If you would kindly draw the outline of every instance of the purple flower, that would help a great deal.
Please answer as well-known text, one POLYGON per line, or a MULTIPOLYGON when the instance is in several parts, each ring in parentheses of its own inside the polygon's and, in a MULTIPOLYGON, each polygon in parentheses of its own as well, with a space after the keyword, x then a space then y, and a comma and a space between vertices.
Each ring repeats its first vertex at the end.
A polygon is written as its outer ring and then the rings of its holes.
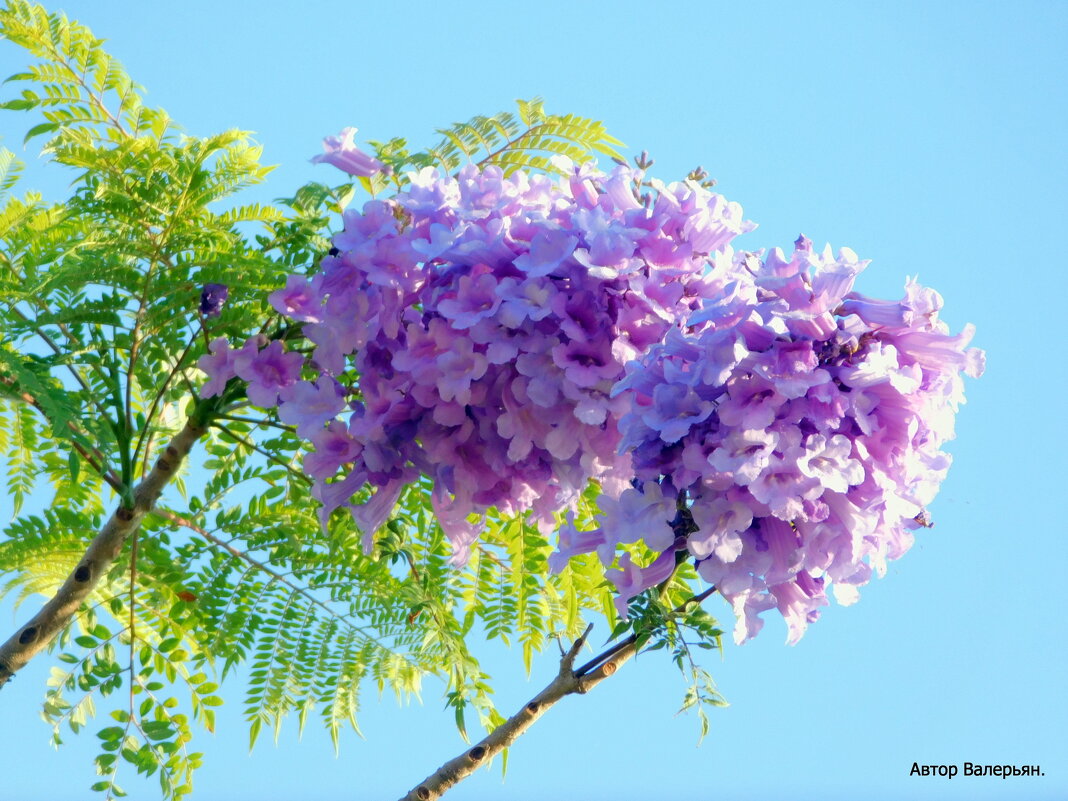
POLYGON ((705 559, 714 554, 722 563, 729 563, 734 561, 742 554, 743 542, 740 534, 749 528, 753 520, 753 514, 751 508, 743 503, 732 501, 724 496, 715 496, 711 501, 694 505, 692 512, 698 531, 690 535, 687 541, 687 546, 691 554, 699 560, 705 559))
POLYGON ((431 494, 431 505, 437 518, 454 549, 450 563, 457 567, 463 567, 468 561, 470 548, 484 527, 484 523, 472 523, 467 519, 473 509, 469 492, 458 492, 451 500, 439 483, 431 494))
POLYGON ((839 368, 838 376, 843 383, 854 389, 868 388, 883 383, 888 383, 897 391, 906 394, 911 393, 919 387, 922 379, 922 370, 915 364, 902 364, 898 350, 893 344, 876 342, 869 345, 858 359, 853 360, 851 365, 839 368))
MULTIPOLYGON (((590 165, 569 165, 564 180, 467 165, 454 176, 423 169, 392 197, 344 212, 344 228, 315 278, 292 277, 271 304, 304 325, 315 350, 304 367, 320 376, 309 381, 276 343, 260 353, 258 341, 233 354, 223 344, 203 358, 211 390, 235 373, 247 379, 252 402, 276 403, 316 448, 305 461, 326 516, 341 505, 351 508, 367 547, 405 485, 425 475, 435 514, 461 565, 478 539, 488 509, 527 517, 549 535, 563 510, 574 508, 591 478, 602 487, 600 529, 580 533, 569 517, 550 565, 559 570, 573 554, 594 551, 609 565, 620 542, 642 542, 662 555, 646 569, 624 556, 611 577, 620 589, 620 612, 633 595, 669 576, 679 547, 699 558, 698 573, 716 586, 738 614, 737 639, 756 634, 764 611, 778 607, 795 640, 817 614, 828 590, 848 602, 861 584, 906 551, 949 463, 940 446, 952 436, 953 414, 963 400, 961 375, 982 372, 982 355, 938 320, 942 298, 910 281, 900 302, 892 305, 850 293, 864 264, 849 250, 818 252, 801 236, 792 251, 730 252, 731 238, 752 228, 737 205, 691 184, 662 184, 624 166, 605 176, 590 165), (360 398, 347 427, 335 416, 344 411, 332 377, 350 369, 360 398), (672 527, 681 496, 698 527, 686 541, 672 527), (373 493, 364 506, 350 507, 356 491, 373 493), (350 472, 339 483, 324 482, 343 466, 350 472), (647 199, 634 196, 635 181, 649 187, 647 199)), ((382 166, 352 146, 352 130, 326 146, 356 174, 368 175, 382 166)))
POLYGON ((507 457, 511 462, 519 462, 527 457, 536 443, 543 445, 551 425, 538 411, 537 407, 527 404, 512 403, 505 394, 505 412, 496 418, 496 428, 501 437, 509 441, 507 457))
POLYGON ((662 486, 655 481, 645 482, 641 490, 631 487, 625 489, 616 501, 604 496, 600 502, 605 512, 603 516, 603 526, 606 534, 613 542, 628 543, 644 540, 650 547, 658 550, 668 547, 674 540, 675 536, 670 524, 677 514, 676 497, 670 493, 665 495, 662 486))
POLYGON ((320 297, 305 277, 297 275, 289 275, 287 280, 285 288, 271 293, 268 297, 269 304, 279 312, 297 321, 316 323, 321 321, 321 308, 320 297))
POLYGON ((801 474, 819 481, 824 489, 834 492, 845 493, 849 487, 862 483, 865 473, 860 461, 850 458, 852 443, 846 436, 838 434, 828 438, 821 434, 814 434, 805 441, 804 451, 797 460, 798 469, 801 474))
POLYGON ((458 329, 469 329, 481 320, 493 316, 502 302, 496 291, 498 283, 496 278, 488 272, 461 276, 454 294, 438 302, 438 310, 458 329))
POLYGON ((353 471, 340 480, 329 484, 324 480, 319 480, 313 485, 311 495, 321 503, 318 515, 323 532, 327 531, 328 523, 330 517, 334 511, 343 506, 349 506, 348 502, 367 480, 367 473, 359 471, 353 471))
POLYGON ((814 386, 828 382, 830 378, 828 371, 818 367, 818 359, 811 342, 803 340, 785 343, 777 342, 771 351, 754 362, 753 368, 755 372, 774 384, 776 391, 787 399, 800 397, 806 394, 814 386))
POLYGON ((229 291, 228 286, 224 284, 210 283, 204 285, 201 293, 199 311, 207 317, 216 317, 221 314, 221 310, 228 297, 229 291))
POLYGON ((805 572, 800 572, 793 581, 775 585, 770 588, 777 607, 788 624, 788 644, 796 644, 802 637, 809 623, 817 621, 819 614, 818 607, 827 605, 822 579, 814 579, 805 572))
POLYGON ((325 137, 323 141, 323 154, 311 158, 311 163, 328 163, 354 176, 363 177, 370 177, 380 172, 384 169, 383 163, 359 149, 353 141, 358 129, 353 127, 346 127, 336 136, 325 137))
POLYGON ((209 344, 210 355, 206 354, 199 358, 197 364, 198 368, 209 376, 209 380, 204 384, 201 390, 201 398, 207 398, 221 394, 229 380, 236 375, 233 359, 235 352, 230 349, 228 341, 225 337, 218 337, 209 344))
POLYGON ((621 618, 628 619, 628 601, 642 592, 667 580, 674 571, 676 564, 674 548, 669 548, 654 560, 648 567, 642 568, 634 564, 629 552, 625 552, 619 560, 620 570, 606 570, 605 575, 616 587, 619 594, 613 602, 621 618))
POLYGON ((779 433, 772 429, 732 429, 712 452, 708 459, 708 464, 720 471, 733 474, 735 483, 741 486, 746 486, 766 468, 779 439, 779 433))
POLYGON ((315 450, 305 455, 303 463, 305 472, 313 478, 323 480, 334 475, 340 466, 355 459, 359 454, 362 447, 349 433, 343 422, 334 419, 325 429, 318 430, 311 434, 310 439, 315 450))
POLYGON ((552 312, 548 302, 555 292, 552 284, 544 280, 530 279, 522 281, 509 276, 504 278, 498 286, 496 291, 502 302, 499 313, 500 322, 510 328, 518 328, 528 319, 535 322, 543 319, 552 312))
POLYGON ((350 505, 349 510, 358 529, 363 533, 362 544, 363 549, 367 554, 373 550, 374 536, 381 527, 385 524, 397 503, 406 482, 396 480, 388 483, 377 490, 370 500, 360 505, 350 505))
POLYGON ((777 390, 777 385, 765 379, 751 375, 745 375, 729 385, 727 398, 720 403, 717 411, 720 421, 725 425, 748 429, 764 429, 771 425, 775 418, 778 409, 785 399, 777 390))
POLYGON ((584 341, 574 340, 569 342, 560 344, 553 348, 552 353, 553 362, 564 371, 565 378, 577 387, 586 388, 595 387, 616 377, 619 372, 619 367, 612 356, 609 342, 605 340, 584 341))
POLYGON ((823 489, 817 480, 803 474, 799 469, 797 449, 789 450, 783 457, 773 456, 764 470, 748 484, 747 488, 753 498, 763 504, 777 517, 783 520, 790 521, 803 515, 804 511, 803 501, 818 498, 823 489))
POLYGON ((610 318, 606 317, 604 300, 592 291, 584 289, 570 292, 558 292, 552 300, 552 309, 559 319, 558 325, 563 334, 575 341, 588 341, 605 335, 610 325, 610 318))
POLYGON ((557 550, 549 556, 549 564, 550 572, 554 574, 561 572, 573 556, 596 551, 600 554, 603 562, 610 563, 615 543, 608 540, 602 529, 580 532, 576 528, 574 520, 574 512, 568 511, 564 525, 559 528, 557 550))
POLYGON ((642 415, 643 422, 651 428, 659 432, 660 438, 666 443, 673 443, 678 441, 695 425, 708 418, 712 414, 714 407, 712 403, 701 398, 691 387, 681 383, 665 383, 657 386, 654 391, 652 407, 642 415))
POLYGON ((208 375, 209 379, 202 388, 202 397, 210 397, 221 394, 229 380, 237 376, 239 371, 253 359, 266 339, 259 335, 251 338, 238 350, 232 350, 224 336, 217 338, 209 344, 210 355, 206 354, 200 357, 196 366, 208 375))
POLYGON ((867 324, 878 327, 906 327, 912 324, 913 316, 912 310, 900 302, 888 301, 867 298, 857 293, 852 293, 839 308, 838 313, 842 315, 856 314, 867 324))
POLYGON ((247 395, 252 404, 265 408, 276 406, 279 393, 295 384, 299 379, 304 359, 300 353, 285 353, 281 342, 273 341, 254 357, 238 362, 236 366, 237 375, 248 382, 247 395))
POLYGON ((340 387, 334 379, 324 376, 315 383, 301 381, 290 387, 283 402, 279 406, 279 417, 282 422, 296 425, 296 436, 305 439, 309 439, 322 428, 324 424, 333 419, 345 406, 343 396, 339 391, 340 387))
POLYGON ((442 401, 451 401, 455 399, 457 403, 466 404, 471 401, 471 383, 484 376, 488 368, 488 362, 485 355, 474 351, 471 341, 466 338, 458 338, 452 349, 439 355, 436 360, 440 373, 436 383, 442 401))
POLYGON ((590 269, 591 274, 599 278, 615 278, 621 271, 629 268, 629 259, 635 251, 637 240, 646 232, 630 228, 614 215, 599 207, 589 209, 579 209, 574 212, 574 219, 578 228, 582 231, 588 247, 576 249, 575 258, 590 269))
POLYGON ((555 271, 573 253, 578 242, 577 238, 565 230, 542 229, 531 239, 529 249, 514 260, 514 265, 532 278, 549 275, 555 271))
MULTIPOLYGON (((631 455, 637 476, 667 481, 686 494, 697 530, 688 536, 685 547, 699 560, 697 572, 733 604, 737 616, 736 639, 741 642, 761 630, 760 614, 776 607, 788 623, 790 643, 796 642, 826 602, 825 584, 843 604, 857 600, 857 588, 908 550, 950 462, 940 445, 953 436, 952 417, 963 398, 961 376, 981 373, 983 354, 969 345, 971 327, 954 337, 937 317, 942 298, 910 281, 901 303, 877 302, 849 292, 864 264, 850 251, 815 253, 802 237, 789 261, 781 251, 716 259, 711 281, 722 294, 627 367, 627 375, 612 390, 634 410, 620 418, 622 448, 631 455), (713 410, 696 425, 685 418, 704 402, 713 410)), ((605 511, 605 531, 611 534, 617 513, 610 497, 598 502, 605 511)), ((626 575, 621 582, 634 585, 638 578, 626 575)))

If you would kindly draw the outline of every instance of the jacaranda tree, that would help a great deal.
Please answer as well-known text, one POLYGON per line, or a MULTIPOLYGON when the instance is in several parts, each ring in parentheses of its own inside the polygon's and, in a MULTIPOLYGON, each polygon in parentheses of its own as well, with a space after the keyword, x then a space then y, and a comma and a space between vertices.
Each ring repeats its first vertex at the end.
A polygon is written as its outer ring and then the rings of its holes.
POLYGON ((101 717, 97 790, 116 797, 121 765, 159 776, 166 799, 191 792, 196 723, 211 731, 222 682, 240 667, 252 743, 265 726, 276 733, 287 715, 319 718, 334 738, 355 720, 359 691, 368 682, 406 696, 436 677, 465 740, 471 710, 488 734, 415 785, 408 798, 433 799, 507 747, 562 696, 589 691, 641 650, 665 649, 689 683, 683 700, 709 729, 704 707, 723 702, 696 654, 720 646, 721 631, 700 603, 717 591, 734 606, 738 643, 758 633, 764 611, 781 612, 795 643, 829 600, 854 603, 860 586, 908 549, 944 474, 964 375, 979 376, 983 355, 939 321, 940 296, 909 280, 899 301, 874 300, 852 290, 865 262, 798 237, 791 250, 735 250, 734 239, 754 228, 699 169, 673 184, 654 179, 645 153, 629 166, 600 122, 546 113, 539 100, 442 130, 439 144, 419 152, 401 138, 357 146, 353 128, 325 140, 321 156, 339 184, 309 183, 273 206, 240 204, 240 192, 268 174, 246 131, 186 137, 162 110, 145 107, 138 88, 85 27, 22 0, 11 0, 0 12, 0 33, 34 59, 3 108, 38 115, 28 132, 55 166, 75 171, 71 196, 61 205, 11 193, 20 168, 10 151, 0 153, 0 442, 14 514, 0 545, 3 591, 47 600, 0 648, 0 685, 43 650, 55 661, 43 710, 56 738, 101 717), (533 654, 560 641, 561 667, 543 691, 509 719, 498 711, 473 647, 484 638, 516 642, 529 672, 533 654), (578 659, 594 618, 604 617, 613 643, 598 655, 578 659), (23 511, 30 492, 51 486, 52 499, 23 511))

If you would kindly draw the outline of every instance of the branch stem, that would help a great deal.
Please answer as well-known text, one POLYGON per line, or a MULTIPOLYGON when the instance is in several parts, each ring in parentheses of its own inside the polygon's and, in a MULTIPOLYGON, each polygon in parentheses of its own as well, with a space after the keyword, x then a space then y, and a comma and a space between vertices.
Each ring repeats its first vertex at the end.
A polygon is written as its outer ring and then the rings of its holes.
POLYGON ((138 528, 144 515, 154 507, 164 488, 205 430, 202 424, 190 419, 182 430, 171 440, 149 475, 132 492, 133 504, 129 509, 121 499, 119 506, 91 542, 77 565, 57 592, 32 619, 0 646, 0 687, 48 645, 69 624, 122 551, 126 542, 138 528))
MULTIPOLYGON (((583 633, 562 656, 557 676, 540 692, 520 710, 473 747, 443 764, 433 773, 406 794, 400 801, 434 801, 497 754, 512 745, 541 715, 567 695, 584 694, 603 681, 617 672, 619 668, 637 654, 641 647, 641 636, 634 634, 606 649, 580 668, 574 669, 574 661, 592 629, 591 623, 583 633)), ((716 587, 710 587, 701 593, 686 600, 668 614, 669 618, 687 612, 693 604, 698 604, 715 592, 716 587)))

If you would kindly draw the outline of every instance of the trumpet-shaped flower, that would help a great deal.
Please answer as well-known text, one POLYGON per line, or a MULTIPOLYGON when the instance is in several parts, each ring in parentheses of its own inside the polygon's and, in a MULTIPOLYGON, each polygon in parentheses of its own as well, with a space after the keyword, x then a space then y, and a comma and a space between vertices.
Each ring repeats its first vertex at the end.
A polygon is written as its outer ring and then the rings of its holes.
POLYGON ((346 127, 336 136, 325 137, 323 141, 323 153, 312 158, 312 163, 328 163, 356 177, 370 177, 382 171, 384 166, 380 161, 361 150, 355 145, 354 139, 358 129, 351 127, 346 127))

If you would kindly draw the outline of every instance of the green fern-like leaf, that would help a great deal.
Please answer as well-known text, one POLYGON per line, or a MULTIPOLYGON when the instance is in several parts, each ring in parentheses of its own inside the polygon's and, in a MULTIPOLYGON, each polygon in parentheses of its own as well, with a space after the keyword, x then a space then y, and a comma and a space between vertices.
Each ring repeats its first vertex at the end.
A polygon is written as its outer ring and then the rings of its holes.
POLYGON ((439 130, 443 137, 439 143, 423 152, 405 155, 394 139, 390 147, 380 148, 379 153, 396 166, 439 167, 449 172, 456 170, 465 163, 473 163, 480 167, 495 165, 501 167, 506 174, 522 169, 550 172, 565 172, 552 161, 553 156, 562 156, 578 162, 595 160, 599 154, 618 159, 623 158, 616 148, 622 146, 621 142, 608 134, 603 123, 574 115, 549 115, 544 112, 542 100, 536 99, 528 101, 517 100, 518 116, 510 112, 502 112, 490 117, 477 116, 468 121, 439 130))

